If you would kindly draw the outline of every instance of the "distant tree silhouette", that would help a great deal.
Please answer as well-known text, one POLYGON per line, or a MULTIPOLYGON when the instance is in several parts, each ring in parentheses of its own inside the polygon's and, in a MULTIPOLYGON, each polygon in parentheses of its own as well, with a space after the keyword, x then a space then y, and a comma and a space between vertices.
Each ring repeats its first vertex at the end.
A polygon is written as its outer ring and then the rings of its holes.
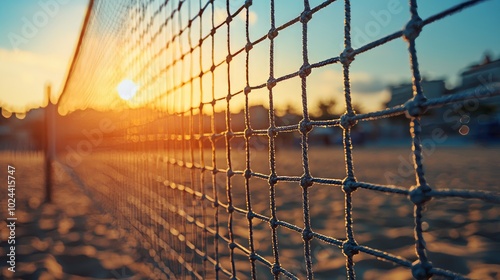
POLYGON ((335 107, 337 103, 335 99, 331 98, 332 99, 325 100, 321 100, 319 101, 317 106, 316 107, 318 111, 317 115, 315 117, 320 120, 334 119, 340 117, 338 116, 340 115, 335 112, 335 107))
POLYGON ((301 114, 299 110, 298 110, 296 106, 295 106, 290 103, 288 103, 285 108, 283 112, 283 115, 299 115, 301 114))

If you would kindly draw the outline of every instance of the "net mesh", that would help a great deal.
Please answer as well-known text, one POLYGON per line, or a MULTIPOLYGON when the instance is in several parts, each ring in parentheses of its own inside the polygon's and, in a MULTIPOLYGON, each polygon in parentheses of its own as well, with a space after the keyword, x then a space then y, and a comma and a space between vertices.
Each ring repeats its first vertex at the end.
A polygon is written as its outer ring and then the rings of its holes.
MULTIPOLYGON (((484 1, 467 1, 424 19, 419 18, 416 0, 409 1, 410 18, 405 28, 355 49, 351 42, 351 9, 349 0, 343 2, 344 24, 344 45, 341 53, 320 61, 312 61, 308 34, 316 14, 338 1, 325 1, 312 6, 308 0, 303 1, 303 10, 285 23, 277 25, 275 0, 266 1, 269 13, 259 17, 269 17, 268 33, 258 34, 252 30, 252 8, 261 1, 98 1, 91 3, 78 48, 59 102, 59 112, 68 115, 67 135, 76 135, 83 130, 89 141, 66 136, 67 146, 78 147, 78 153, 65 156, 74 176, 95 200, 112 213, 142 241, 143 256, 153 264, 160 278, 180 278, 259 277, 258 269, 266 268, 275 279, 285 276, 292 279, 314 278, 312 248, 317 240, 339 249, 345 256, 347 277, 355 279, 354 256, 360 252, 410 269, 416 279, 425 279, 432 275, 462 279, 460 274, 433 266, 427 255, 422 225, 424 205, 431 199, 454 197, 500 203, 500 197, 496 193, 475 190, 435 189, 427 182, 422 162, 421 121, 428 109, 500 94, 500 86, 497 82, 481 88, 432 99, 427 99, 422 89, 415 41, 423 27, 484 1), (415 181, 412 188, 359 182, 355 177, 351 130, 358 122, 378 120, 407 114, 411 134, 415 181), (351 96, 350 65, 357 56, 401 37, 407 42, 414 96, 403 105, 367 113, 355 113, 351 96), (405 197, 413 204, 415 261, 358 243, 353 226, 353 197, 358 188, 405 197), (310 91, 309 77, 314 70, 334 64, 342 66, 345 113, 339 118, 318 121, 310 117, 308 102, 310 91), (318 127, 337 127, 342 130, 343 153, 345 157, 345 177, 313 177, 309 157, 310 131, 318 127), (343 190, 345 233, 322 234, 316 231, 311 216, 311 187, 318 188, 336 187, 343 190), (276 75, 276 39, 288 29, 300 32, 301 53, 298 70, 282 75, 276 75), (298 134, 300 143, 300 157, 280 160, 301 161, 302 175, 292 176, 278 173, 277 149, 284 134, 298 134), (285 122, 276 113, 276 93, 286 81, 296 81, 290 92, 298 91, 301 102, 301 119, 285 122), (279 206, 280 186, 300 186, 300 219, 288 223, 288 217, 280 217, 279 206), (279 247, 292 241, 287 234, 301 237, 303 252, 303 274, 293 269, 294 263, 286 262, 279 247), (125 80, 134 81, 138 86, 135 96, 118 96, 116 86, 125 80), (265 112, 254 111, 251 99, 255 96, 265 101, 265 112), (242 107, 242 115, 234 113, 242 107), (266 250, 263 243, 271 244, 266 250)), ((135 92, 135 85, 129 85, 126 92, 135 92)))

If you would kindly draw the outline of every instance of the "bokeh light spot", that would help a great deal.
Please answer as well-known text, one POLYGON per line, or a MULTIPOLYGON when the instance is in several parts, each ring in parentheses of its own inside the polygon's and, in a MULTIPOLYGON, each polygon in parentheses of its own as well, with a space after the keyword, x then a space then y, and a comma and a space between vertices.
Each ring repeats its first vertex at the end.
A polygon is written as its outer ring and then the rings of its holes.
POLYGON ((468 134, 470 130, 468 126, 466 125, 462 125, 459 129, 459 133, 464 136, 468 134))

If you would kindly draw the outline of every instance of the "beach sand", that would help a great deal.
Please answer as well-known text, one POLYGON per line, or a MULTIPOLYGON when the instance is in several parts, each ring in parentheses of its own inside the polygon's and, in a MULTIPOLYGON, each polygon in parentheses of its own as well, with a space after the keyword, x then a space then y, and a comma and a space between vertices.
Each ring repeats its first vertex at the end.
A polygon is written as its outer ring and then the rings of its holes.
MULTIPOLYGON (((58 167, 53 203, 43 204, 42 162, 40 153, 20 155, 14 160, 19 178, 16 189, 18 226, 16 230, 17 246, 16 279, 141 279, 192 278, 181 263, 186 263, 207 280, 214 277, 212 264, 203 260, 192 248, 207 252, 208 256, 215 258, 214 237, 188 221, 190 217, 211 228, 215 228, 214 213, 211 201, 200 200, 163 184, 167 178, 212 196, 212 175, 207 172, 203 175, 180 168, 167 169, 153 160, 154 154, 126 156, 108 152, 97 153, 88 156, 72 170, 58 167), (167 247, 180 254, 167 253, 167 247), (205 185, 201 187, 201 177, 205 177, 205 185), (192 177, 196 183, 190 185, 192 177)), ((474 199, 433 199, 427 205, 424 214, 424 226, 429 258, 434 266, 456 272, 474 279, 500 279, 500 238, 498 205, 474 199)), ((405 196, 360 189, 353 194, 354 237, 359 244, 400 256, 410 261, 416 261, 413 227, 413 205, 405 196)), ((431 187, 498 191, 497 170, 500 165, 500 150, 496 148, 447 148, 439 147, 425 158, 426 177, 431 187)), ((396 183, 404 188, 414 184, 414 175, 405 170, 411 150, 400 148, 360 148, 353 151, 355 174, 358 181, 380 184, 396 183)), ((345 240, 344 195, 339 187, 317 184, 308 189, 312 231, 345 240)), ((314 239, 310 245, 315 279, 345 279, 345 258, 339 248, 314 239)), ((281 266, 303 280, 306 274, 302 236, 298 233, 279 226, 277 232, 281 266)), ((278 219, 304 228, 302 190, 297 183, 279 182, 276 188, 276 207, 278 219)), ((412 279, 409 268, 401 267, 360 252, 354 257, 357 279, 412 279)), ((343 149, 312 146, 309 152, 311 174, 316 177, 341 179, 345 177, 343 149)), ((233 213, 232 218, 223 208, 218 213, 219 235, 229 239, 228 220, 232 220, 233 241, 249 248, 247 219, 239 213, 233 213)), ((301 150, 277 148, 277 172, 279 176, 302 176, 301 150)), ((274 263, 270 226, 254 218, 253 237, 256 252, 274 263)), ((265 180, 251 178, 252 211, 270 217, 269 188, 265 180)), ((246 209, 244 179, 235 175, 232 179, 232 198, 234 206, 246 209)), ((251 153, 252 171, 269 174, 267 148, 251 153)), ((235 249, 234 259, 238 279, 250 278, 248 258, 235 249)), ((227 242, 218 238, 218 258, 224 269, 232 270, 227 242)), ((219 200, 227 204, 225 174, 216 174, 219 200)), ((244 150, 233 149, 233 170, 244 170, 244 150)), ((268 267, 257 262, 257 279, 270 279, 272 275, 268 267)), ((1 262, 6 262, 6 227, 2 226, 0 232, 2 239, 1 262)), ((226 168, 225 154, 217 153, 219 169, 226 168)), ((2 273, 6 279, 13 276, 4 268, 2 273)), ((210 153, 206 152, 204 162, 210 164, 210 153)), ((6 167, 5 157, 1 157, 0 164, 6 167)))
MULTIPOLYGON (((53 198, 52 203, 44 203, 44 188, 42 155, 38 153, 21 153, 13 160, 7 161, 5 154, 1 157, 0 164, 2 168, 2 178, 6 178, 7 163, 13 165, 16 169, 16 240, 16 273, 9 272, 6 263, 8 229, 3 218, 0 230, 1 242, 0 257, 3 279, 151 279, 154 275, 151 266, 141 261, 134 248, 136 243, 127 236, 113 218, 96 207, 85 193, 70 179, 59 177, 54 186, 53 198)), ((2 192, 1 208, 2 218, 7 216, 6 192, 2 192)), ((63 172, 58 176, 65 176, 63 172)))

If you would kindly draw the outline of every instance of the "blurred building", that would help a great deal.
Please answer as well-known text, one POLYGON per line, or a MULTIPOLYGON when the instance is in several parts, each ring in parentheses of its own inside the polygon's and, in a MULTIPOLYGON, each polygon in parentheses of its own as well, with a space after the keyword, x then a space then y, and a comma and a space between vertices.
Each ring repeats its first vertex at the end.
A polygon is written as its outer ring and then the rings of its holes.
MULTIPOLYGON (((391 95, 391 99, 386 105, 388 108, 403 104, 407 101, 413 97, 413 89, 412 84, 408 83, 404 83, 404 84, 389 86, 389 90, 391 95)), ((437 98, 443 96, 446 92, 445 84, 444 80, 426 80, 424 79, 421 83, 422 89, 425 94, 428 98, 437 98)))
MULTIPOLYGON (((457 110, 457 114, 468 120, 461 128, 466 127, 467 134, 477 140, 482 142, 497 141, 500 137, 500 95, 483 99, 476 99, 470 100, 457 110)), ((493 60, 489 54, 485 54, 483 58, 479 63, 473 64, 462 71, 460 75, 460 85, 451 91, 450 94, 456 94, 466 91, 489 90, 491 84, 500 82, 500 58, 493 60)))
MULTIPOLYGON (((409 122, 405 115, 401 115, 396 117, 390 118, 386 124, 382 126, 382 137, 390 137, 401 138, 409 135, 409 122)), ((413 97, 413 85, 410 83, 404 83, 404 84, 389 86, 389 91, 392 98, 386 103, 386 107, 389 108, 403 104, 413 97)), ((429 80, 423 79, 421 83, 422 89, 427 98, 437 98, 441 97, 447 93, 444 80, 439 79, 437 80, 429 80)), ((427 112, 425 118, 422 118, 421 123, 424 129, 424 135, 426 131, 431 131, 432 128, 440 125, 443 123, 442 114, 442 109, 434 109, 427 112)))
POLYGON ((461 84, 457 89, 468 89, 481 86, 485 86, 491 83, 496 82, 500 82, 500 58, 493 61, 489 54, 485 54, 483 59, 480 63, 471 65, 467 68, 460 74, 461 78, 461 84))
MULTIPOLYGON (((421 120, 424 135, 433 131, 433 129, 438 127, 442 129, 450 136, 466 137, 478 141, 500 139, 500 96, 481 99, 472 99, 462 103, 459 103, 429 110, 421 120)), ((488 90, 491 84, 500 82, 500 59, 493 60, 490 55, 486 54, 480 62, 467 67, 461 71, 460 76, 459 85, 450 90, 446 89, 444 80, 427 80, 423 79, 421 83, 423 91, 426 97, 430 99, 437 98, 447 95, 459 94, 467 91, 476 90, 488 90)), ((382 127, 382 133, 385 138, 391 137, 400 138, 408 135, 408 120, 404 115, 400 115, 389 119, 382 127)), ((406 83, 407 84, 393 85, 388 87, 392 99, 386 103, 386 107, 389 108, 403 104, 413 97, 413 91, 412 84, 406 83)))
MULTIPOLYGON (((492 60, 489 54, 485 54, 481 62, 470 66, 463 70, 460 75, 461 79, 461 84, 452 90, 451 94, 462 92, 467 90, 484 89, 488 90, 488 88, 491 84, 500 82, 500 59, 492 60)), ((496 96, 495 97, 491 97, 482 100, 478 100, 482 106, 491 107, 492 111, 500 112, 500 96, 496 96)))

